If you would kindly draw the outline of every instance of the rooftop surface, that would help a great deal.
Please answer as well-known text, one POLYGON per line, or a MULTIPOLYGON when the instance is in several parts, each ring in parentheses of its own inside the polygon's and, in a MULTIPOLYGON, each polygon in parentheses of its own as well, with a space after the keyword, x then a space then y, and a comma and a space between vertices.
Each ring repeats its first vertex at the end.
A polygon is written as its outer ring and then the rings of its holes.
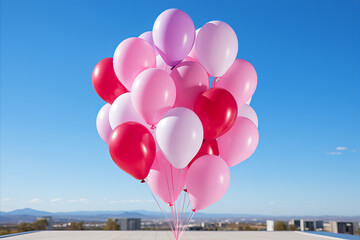
MULTIPOLYGON (((21 235, 8 237, 5 239, 14 240, 174 240, 172 233, 167 231, 40 231, 21 235)), ((269 232, 247 231, 216 231, 218 232, 210 231, 186 231, 181 239, 186 240, 204 239, 211 240, 234 240, 232 239, 241 240, 308 240, 343 239, 341 238, 337 238, 324 236, 320 236, 308 233, 296 232, 269 232)))

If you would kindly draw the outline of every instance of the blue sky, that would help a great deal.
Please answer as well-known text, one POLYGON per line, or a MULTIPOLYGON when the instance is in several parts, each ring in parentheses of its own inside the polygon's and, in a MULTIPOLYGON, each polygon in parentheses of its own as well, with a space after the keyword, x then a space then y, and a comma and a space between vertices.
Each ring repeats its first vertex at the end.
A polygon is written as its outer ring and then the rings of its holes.
POLYGON ((1 0, 1 181, 0 185, 1 211, 27 207, 51 211, 94 210, 125 210, 144 209, 157 211, 157 207, 146 187, 116 167, 109 155, 107 146, 97 134, 95 123, 97 113, 104 103, 96 94, 91 83, 92 70, 98 61, 106 57, 111 57, 117 46, 122 40, 152 29, 153 22, 160 13, 169 8, 180 8, 191 16, 197 29, 210 20, 226 21, 236 32, 239 42, 238 58, 246 59, 253 64, 258 74, 258 86, 251 104, 258 114, 259 120, 260 143, 257 150, 251 158, 231 169, 231 182, 227 193, 220 201, 203 211, 283 215, 323 214, 360 215, 360 2, 355 0, 321 1, 300 0, 288 1, 155 1, 35 1, 1 0))

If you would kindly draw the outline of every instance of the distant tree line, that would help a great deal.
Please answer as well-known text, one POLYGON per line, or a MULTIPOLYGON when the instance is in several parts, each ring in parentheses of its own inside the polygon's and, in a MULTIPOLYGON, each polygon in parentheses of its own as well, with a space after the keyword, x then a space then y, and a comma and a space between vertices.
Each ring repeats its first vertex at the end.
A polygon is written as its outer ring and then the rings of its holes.
POLYGON ((295 231, 299 229, 294 225, 290 224, 289 226, 283 221, 277 221, 274 226, 274 231, 295 231))

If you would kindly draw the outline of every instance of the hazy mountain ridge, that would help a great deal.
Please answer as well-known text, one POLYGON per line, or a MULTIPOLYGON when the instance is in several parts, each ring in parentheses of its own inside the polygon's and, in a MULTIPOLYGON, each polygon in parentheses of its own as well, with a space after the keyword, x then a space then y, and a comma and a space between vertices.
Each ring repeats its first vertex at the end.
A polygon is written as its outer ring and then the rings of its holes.
MULTIPOLYGON (((60 212, 55 212, 41 211, 29 208, 25 208, 7 212, 0 212, 0 223, 7 223, 30 222, 35 221, 37 217, 48 216, 52 216, 55 222, 74 221, 106 221, 107 218, 113 218, 120 217, 129 218, 134 217, 147 219, 156 218, 161 218, 163 217, 161 212, 147 211, 143 210, 125 211, 112 211, 108 210, 88 211, 60 212)), ((212 213, 201 213, 201 212, 194 215, 195 219, 205 219, 209 220, 216 219, 233 219, 239 221, 263 221, 267 219, 281 220, 298 219, 317 219, 326 221, 330 220, 347 221, 360 221, 360 216, 339 216, 333 215, 313 216, 309 215, 297 216, 277 216, 271 215, 249 214, 212 213)))

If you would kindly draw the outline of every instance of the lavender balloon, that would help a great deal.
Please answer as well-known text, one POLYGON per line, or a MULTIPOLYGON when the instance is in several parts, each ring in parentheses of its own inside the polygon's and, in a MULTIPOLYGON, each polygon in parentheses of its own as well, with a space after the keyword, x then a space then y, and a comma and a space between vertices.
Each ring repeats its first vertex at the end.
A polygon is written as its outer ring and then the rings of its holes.
POLYGON ((159 54, 154 44, 152 35, 152 31, 148 31, 143 33, 137 38, 140 38, 144 40, 149 43, 152 47, 155 55, 157 56, 159 54))
POLYGON ((100 110, 97 116, 96 125, 98 132, 101 138, 107 143, 110 135, 112 133, 112 129, 109 122, 109 113, 111 106, 110 104, 105 104, 100 110))
POLYGON ((184 11, 177 9, 168 9, 160 14, 156 20, 153 27, 153 40, 156 47, 159 53, 165 62, 170 66, 175 66, 183 60, 188 54, 191 50, 193 46, 195 38, 195 27, 191 19, 184 11))

